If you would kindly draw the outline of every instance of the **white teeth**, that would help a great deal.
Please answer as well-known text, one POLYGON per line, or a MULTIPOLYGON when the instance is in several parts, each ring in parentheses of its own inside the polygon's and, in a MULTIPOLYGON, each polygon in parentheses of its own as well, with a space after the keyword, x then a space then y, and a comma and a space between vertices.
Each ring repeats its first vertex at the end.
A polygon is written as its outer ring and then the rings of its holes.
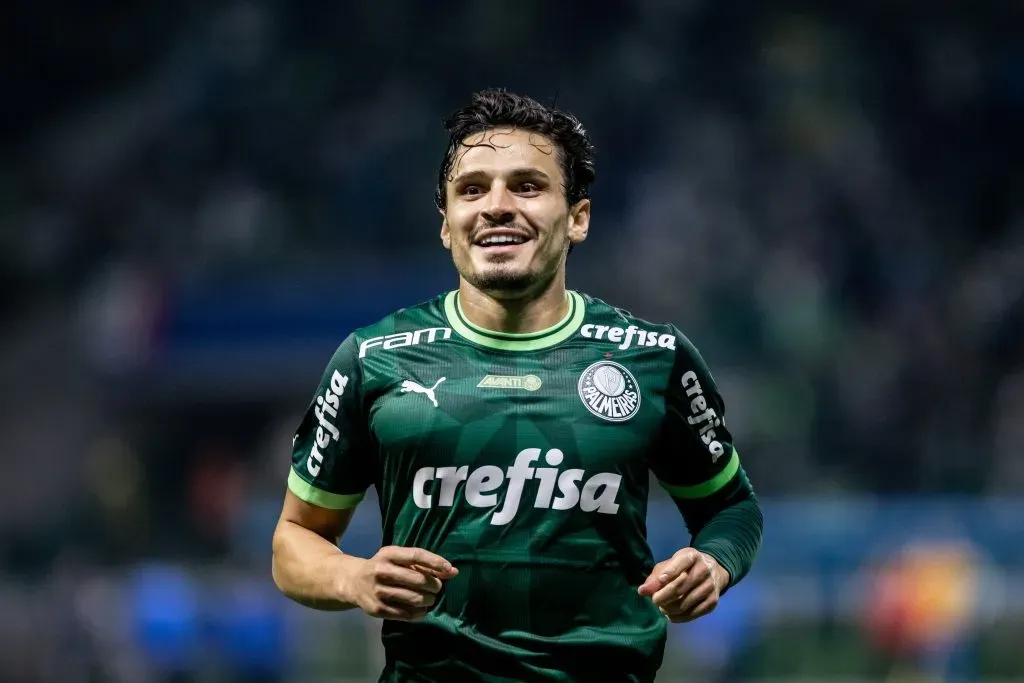
POLYGON ((501 244, 520 244, 526 242, 525 238, 520 236, 502 235, 498 235, 494 236, 490 236, 481 241, 480 244, 484 246, 498 245, 501 244))

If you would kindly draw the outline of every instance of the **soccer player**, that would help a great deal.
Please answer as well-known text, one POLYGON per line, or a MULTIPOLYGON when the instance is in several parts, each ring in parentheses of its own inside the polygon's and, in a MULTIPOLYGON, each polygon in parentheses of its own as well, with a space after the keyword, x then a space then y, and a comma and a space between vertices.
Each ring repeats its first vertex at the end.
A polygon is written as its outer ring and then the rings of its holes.
POLYGON ((302 604, 325 610, 359 609, 382 620, 386 663, 380 682, 652 682, 665 649, 667 623, 692 620, 713 610, 723 593, 748 572, 761 541, 762 516, 724 421, 723 402, 707 367, 690 341, 672 325, 651 323, 565 286, 567 252, 586 238, 590 221, 589 188, 595 177, 593 146, 577 118, 513 93, 493 90, 478 93, 444 123, 451 140, 438 177, 436 200, 442 218, 440 236, 459 273, 459 287, 350 334, 333 355, 296 434, 285 501, 273 541, 273 576, 282 593, 302 604), (646 540, 646 510, 652 473, 675 501, 692 536, 688 544, 680 528, 680 551, 656 564, 646 540), (384 546, 370 559, 344 554, 337 545, 357 505, 371 485, 378 491, 384 546))

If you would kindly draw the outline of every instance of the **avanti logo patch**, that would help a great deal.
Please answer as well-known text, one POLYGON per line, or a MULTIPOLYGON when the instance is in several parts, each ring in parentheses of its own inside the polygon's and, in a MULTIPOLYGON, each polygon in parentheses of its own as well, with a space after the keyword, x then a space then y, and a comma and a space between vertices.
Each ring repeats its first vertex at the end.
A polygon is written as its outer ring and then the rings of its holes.
POLYGON ((542 385, 542 380, 537 376, 532 374, 523 376, 491 375, 487 375, 477 384, 477 388, 521 390, 532 392, 539 390, 542 385))

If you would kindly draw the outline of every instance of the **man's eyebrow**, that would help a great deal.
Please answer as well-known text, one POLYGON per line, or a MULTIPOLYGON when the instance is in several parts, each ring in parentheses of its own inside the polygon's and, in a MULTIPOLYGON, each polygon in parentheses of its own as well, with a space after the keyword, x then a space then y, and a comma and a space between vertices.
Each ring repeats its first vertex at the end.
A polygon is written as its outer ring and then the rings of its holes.
MULTIPOLYGON (((514 169, 508 172, 507 176, 515 178, 530 177, 534 177, 545 180, 550 180, 549 175, 539 169, 531 167, 523 167, 514 169)), ((490 174, 483 170, 472 170, 460 174, 451 179, 451 183, 456 184, 471 179, 486 177, 490 174)))

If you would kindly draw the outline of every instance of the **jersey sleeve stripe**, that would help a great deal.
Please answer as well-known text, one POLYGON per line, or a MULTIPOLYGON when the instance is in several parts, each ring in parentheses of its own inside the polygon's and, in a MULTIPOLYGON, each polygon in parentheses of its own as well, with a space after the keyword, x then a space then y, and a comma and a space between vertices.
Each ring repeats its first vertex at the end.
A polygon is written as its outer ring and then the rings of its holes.
POLYGON ((300 499, 310 504, 329 509, 350 509, 355 507, 361 502, 365 495, 364 493, 352 494, 338 494, 327 492, 313 486, 301 478, 293 468, 288 476, 288 489, 300 499))
POLYGON ((700 484, 689 486, 676 486, 660 481, 661 486, 673 497, 683 499, 695 499, 707 497, 720 490, 732 480, 739 470, 740 462, 737 450, 733 450, 729 461, 720 473, 712 478, 700 484))

